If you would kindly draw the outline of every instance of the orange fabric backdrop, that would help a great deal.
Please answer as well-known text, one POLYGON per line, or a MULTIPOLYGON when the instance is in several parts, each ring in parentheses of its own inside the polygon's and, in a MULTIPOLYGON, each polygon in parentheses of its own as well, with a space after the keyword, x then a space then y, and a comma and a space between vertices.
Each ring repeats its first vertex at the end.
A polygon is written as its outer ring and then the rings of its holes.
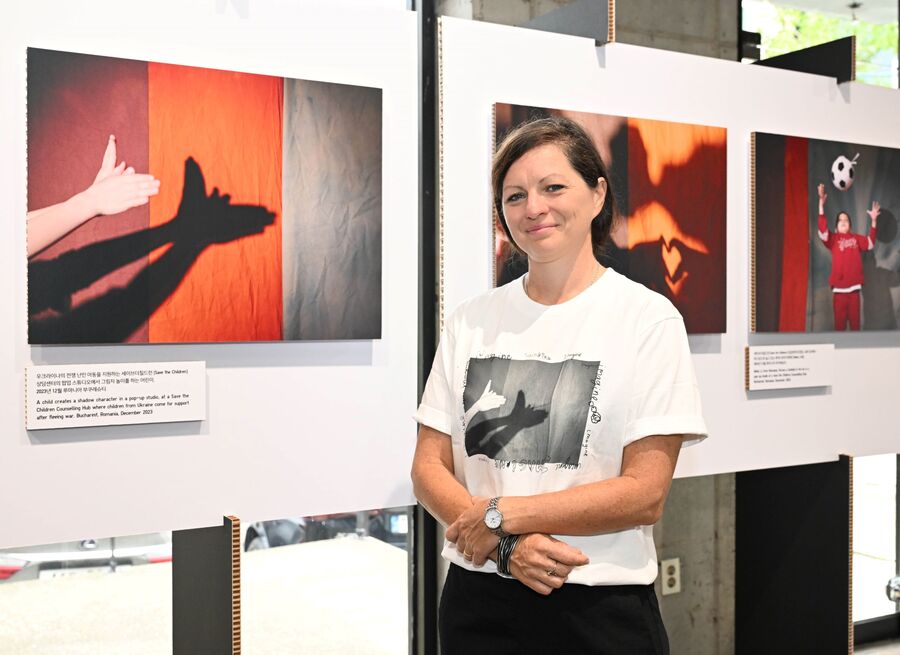
POLYGON ((677 238, 688 246, 705 254, 715 247, 720 236, 724 235, 724 208, 725 170, 718 160, 723 162, 727 131, 723 128, 633 118, 629 118, 629 163, 628 180, 632 206, 639 205, 628 222, 628 247, 632 248, 641 243, 654 242, 662 238, 667 242, 677 238), (698 206, 698 202, 712 203, 715 207, 698 206), (717 220, 708 222, 703 219, 710 214, 717 220), (640 136, 639 143, 634 143, 633 135, 640 136))
MULTIPOLYGON (((190 156, 200 165, 209 195, 216 186, 222 194, 230 194, 232 204, 259 205, 276 214, 275 223, 259 234, 222 244, 214 244, 203 251, 172 295, 152 314, 149 323, 149 340, 156 343, 279 340, 282 336, 281 222, 283 78, 163 64, 149 63, 149 171, 161 181, 160 195, 151 203, 150 226, 166 223, 176 215, 183 191, 185 161, 190 156)), ((150 255, 153 262, 165 252, 164 247, 150 255)))
POLYGON ((726 150, 727 132, 725 128, 628 118, 628 202, 630 213, 627 223, 628 244, 635 278, 655 290, 668 296, 683 315, 689 333, 717 333, 725 331, 726 223, 726 150), (649 259, 637 260, 636 254, 654 247, 659 254, 654 259, 662 264, 654 270, 649 259))

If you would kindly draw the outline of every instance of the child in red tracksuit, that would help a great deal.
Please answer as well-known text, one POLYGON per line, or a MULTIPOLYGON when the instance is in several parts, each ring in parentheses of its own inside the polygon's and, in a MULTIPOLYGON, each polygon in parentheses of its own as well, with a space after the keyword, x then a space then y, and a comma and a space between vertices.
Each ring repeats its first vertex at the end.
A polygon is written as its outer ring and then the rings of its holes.
POLYGON ((860 330, 860 292, 864 281, 861 252, 874 249, 876 234, 877 219, 880 213, 880 205, 877 201, 873 202, 872 208, 866 212, 871 218, 871 227, 868 237, 851 232, 852 223, 849 214, 842 211, 837 214, 835 226, 836 232, 829 232, 824 211, 824 204, 827 197, 824 184, 818 184, 819 206, 818 235, 832 255, 832 269, 829 281, 833 294, 834 330, 844 331, 848 322, 850 330, 860 330))

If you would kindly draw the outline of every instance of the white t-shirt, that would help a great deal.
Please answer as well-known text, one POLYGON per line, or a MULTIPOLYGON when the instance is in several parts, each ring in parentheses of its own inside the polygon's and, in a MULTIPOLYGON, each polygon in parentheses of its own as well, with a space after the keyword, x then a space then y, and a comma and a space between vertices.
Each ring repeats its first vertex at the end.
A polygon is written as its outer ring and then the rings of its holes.
MULTIPOLYGON (((415 420, 451 436, 455 477, 474 495, 486 497, 535 495, 620 476, 624 446, 649 435, 685 434, 685 444, 697 442, 707 435, 683 319, 669 300, 609 268, 592 286, 563 304, 544 306, 526 296, 521 278, 465 302, 447 319, 438 351, 415 420)), ((650 584, 657 575, 657 563, 650 525, 594 536, 555 536, 585 552, 591 563, 573 570, 567 582, 591 585, 650 584)), ((464 559, 451 544, 445 542, 442 557, 469 570, 496 572, 493 561, 478 569, 464 559)))

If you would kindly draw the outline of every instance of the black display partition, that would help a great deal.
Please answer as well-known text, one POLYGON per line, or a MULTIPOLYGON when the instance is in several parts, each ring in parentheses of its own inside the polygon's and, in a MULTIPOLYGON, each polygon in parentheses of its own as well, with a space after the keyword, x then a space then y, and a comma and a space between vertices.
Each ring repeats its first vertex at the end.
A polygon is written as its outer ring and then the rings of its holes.
POLYGON ((836 78, 838 83, 846 82, 855 80, 855 36, 850 36, 841 39, 754 62, 753 64, 782 69, 827 76, 836 78))
POLYGON ((240 522, 236 517, 227 516, 221 527, 212 527, 174 531, 172 537, 173 655, 239 655, 241 651, 240 578, 240 522))
MULTIPOLYGON (((420 120, 419 167, 419 290, 418 327, 419 348, 417 392, 421 395, 435 355, 438 337, 437 298, 438 288, 438 178, 439 174, 438 145, 438 55, 437 14, 435 0, 415 0, 418 22, 420 120)), ((436 655, 438 638, 437 631, 438 601, 437 573, 438 569, 437 522, 421 505, 416 505, 413 516, 413 547, 410 576, 410 603, 411 611, 410 652, 425 655, 436 655)))
POLYGON ((735 654, 740 655, 814 653, 820 655, 852 653, 853 627, 851 615, 852 497, 852 458, 844 456, 834 462, 736 473, 735 634, 735 654))

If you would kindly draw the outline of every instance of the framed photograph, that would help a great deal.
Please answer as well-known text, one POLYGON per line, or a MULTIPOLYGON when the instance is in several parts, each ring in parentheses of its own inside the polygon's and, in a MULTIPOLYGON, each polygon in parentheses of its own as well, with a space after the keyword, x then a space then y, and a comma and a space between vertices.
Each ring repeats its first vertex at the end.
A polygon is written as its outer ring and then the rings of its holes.
MULTIPOLYGON (((525 121, 540 117, 565 116, 582 126, 593 139, 609 171, 611 186, 618 211, 603 263, 669 298, 683 315, 688 333, 724 333, 726 324, 726 148, 727 132, 726 128, 497 103, 495 107, 495 140, 497 146, 511 129, 525 121)), ((505 235, 495 214, 495 285, 505 284, 525 272, 527 264, 505 235)))
POLYGON ((900 149, 763 133, 752 134, 752 176, 753 286, 751 296, 752 330, 758 332, 825 332, 851 330, 897 330, 900 317, 900 246, 896 214, 900 201, 900 149))
POLYGON ((32 48, 27 52, 28 192, 28 342, 34 344, 172 343, 371 339, 381 337, 382 167, 382 89, 32 48))

